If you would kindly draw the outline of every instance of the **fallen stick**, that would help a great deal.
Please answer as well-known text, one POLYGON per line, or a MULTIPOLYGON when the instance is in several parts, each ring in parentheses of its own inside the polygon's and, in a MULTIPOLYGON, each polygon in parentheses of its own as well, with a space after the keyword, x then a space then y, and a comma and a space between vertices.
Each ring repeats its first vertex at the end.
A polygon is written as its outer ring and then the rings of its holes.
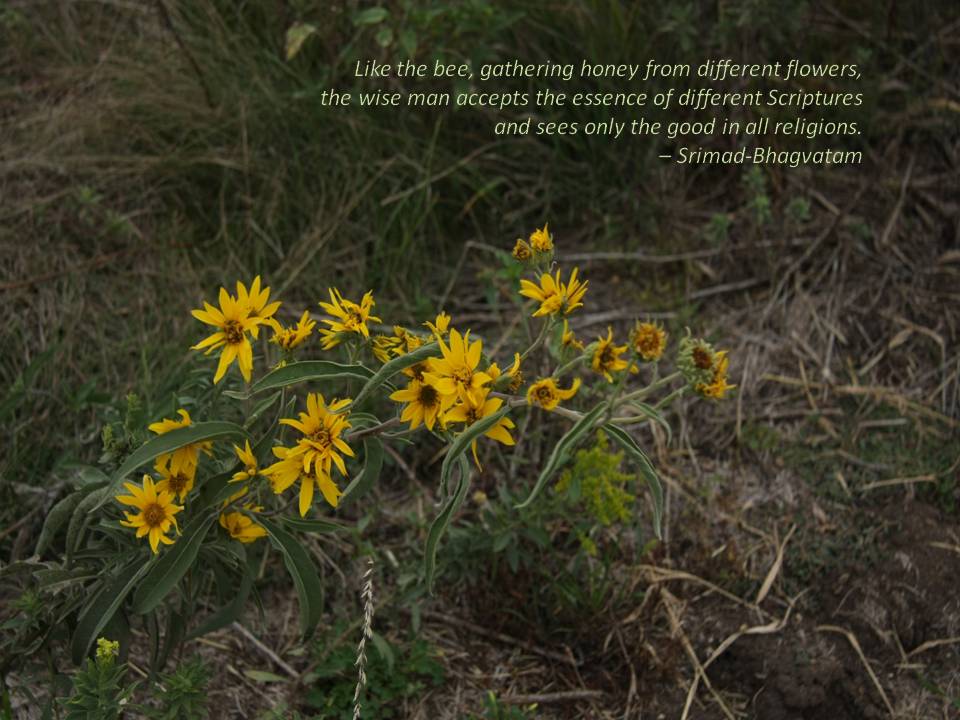
POLYGON ((563 691, 552 693, 544 693, 506 696, 498 698, 498 702, 505 704, 520 705, 558 703, 601 698, 605 696, 604 691, 596 690, 583 689, 571 691, 563 691))

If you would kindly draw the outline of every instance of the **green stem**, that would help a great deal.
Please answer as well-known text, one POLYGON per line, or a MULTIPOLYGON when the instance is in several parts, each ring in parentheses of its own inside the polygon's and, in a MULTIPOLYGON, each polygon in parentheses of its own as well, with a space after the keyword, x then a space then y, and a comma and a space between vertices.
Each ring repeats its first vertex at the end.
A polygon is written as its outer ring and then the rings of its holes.
POLYGON ((551 376, 558 379, 584 361, 587 356, 582 354, 559 367, 551 376))
POLYGON ((641 389, 627 394, 619 399, 619 404, 623 404, 633 400, 642 399, 658 389, 672 382, 681 376, 681 372, 677 371, 655 381, 641 389))
POLYGON ((653 407, 654 410, 658 410, 673 402, 675 400, 683 396, 688 389, 688 385, 683 385, 656 403, 653 407))
POLYGON ((545 321, 540 333, 534 342, 521 356, 521 362, 527 358, 530 354, 542 345, 546 338, 549 330, 553 324, 553 316, 549 316, 545 321))

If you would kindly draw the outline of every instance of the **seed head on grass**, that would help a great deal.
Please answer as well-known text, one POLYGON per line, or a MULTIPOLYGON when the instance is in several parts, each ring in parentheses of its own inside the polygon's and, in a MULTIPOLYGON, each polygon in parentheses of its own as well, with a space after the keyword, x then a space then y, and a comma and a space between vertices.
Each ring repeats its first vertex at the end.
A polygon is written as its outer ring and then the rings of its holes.
POLYGON ((362 633, 358 646, 355 664, 358 670, 358 679, 354 695, 354 705, 353 720, 359 720, 361 711, 360 694, 367 681, 366 672, 366 642, 368 638, 372 638, 373 633, 372 628, 373 617, 375 608, 373 598, 373 583, 372 574, 374 566, 374 559, 369 556, 367 569, 364 576, 364 585, 361 596, 364 604, 364 611, 362 633))

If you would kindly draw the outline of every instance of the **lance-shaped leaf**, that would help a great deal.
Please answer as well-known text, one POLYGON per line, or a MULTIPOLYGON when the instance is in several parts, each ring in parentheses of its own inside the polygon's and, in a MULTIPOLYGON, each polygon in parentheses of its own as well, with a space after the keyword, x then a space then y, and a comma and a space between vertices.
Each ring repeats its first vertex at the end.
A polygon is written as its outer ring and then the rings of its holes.
POLYGON ((141 556, 126 565, 106 581, 81 611, 77 623, 71 642, 71 653, 74 663, 79 665, 102 630, 112 618, 121 604, 139 580, 153 565, 154 560, 144 562, 141 556))
POLYGON ((441 497, 445 496, 448 488, 448 480, 454 465, 468 449, 472 443, 497 424, 510 410, 510 406, 506 405, 490 416, 485 417, 469 426, 455 438, 445 456, 442 464, 440 481, 441 497))
POLYGON ((628 432, 622 428, 612 424, 608 424, 603 427, 610 438, 614 440, 620 447, 624 449, 637 466, 647 483, 653 499, 654 516, 653 521, 654 531, 657 538, 662 540, 662 520, 664 509, 664 494, 661 482, 653 465, 647 456, 628 432))
POLYGON ((425 548, 424 559, 425 582, 431 593, 436 567, 436 555, 439 542, 449 525, 453 516, 461 506, 466 496, 470 482, 470 471, 468 462, 461 452, 459 459, 459 475, 457 488, 449 498, 446 504, 430 526, 425 548))
POLYGON ((289 533, 277 524, 257 515, 254 520, 264 527, 268 533, 272 543, 281 553, 288 571, 293 579, 299 599, 300 612, 299 614, 301 634, 306 638, 312 634, 321 616, 323 589, 314 564, 304 547, 289 533))
POLYGON ((239 550, 246 553, 246 563, 244 563, 240 581, 228 603, 205 619, 202 623, 188 633, 185 639, 190 640, 220 629, 239 619, 244 608, 248 597, 253 587, 254 581, 265 550, 258 552, 246 552, 242 546, 239 550))
POLYGON ((270 390, 276 390, 303 382, 319 380, 331 380, 343 378, 369 380, 375 373, 361 364, 344 364, 323 360, 310 360, 290 363, 273 370, 255 382, 248 392, 225 391, 224 394, 232 398, 244 400, 253 395, 270 390))
POLYGON ((363 439, 364 451, 364 465, 362 470, 350 483, 345 489, 338 503, 338 507, 342 508, 367 493, 373 486, 379 477, 382 469, 384 452, 382 443, 377 437, 367 437, 363 439))
MULTIPOLYGON (((325 533, 334 532, 347 529, 347 526, 331 521, 312 518, 303 518, 291 516, 285 516, 282 520, 284 526, 299 532, 308 533, 325 533)), ((342 499, 338 506, 342 506, 342 499)))
POLYGON ((556 444, 540 474, 530 494, 525 501, 515 507, 521 509, 526 507, 535 499, 547 482, 567 460, 571 452, 579 441, 591 430, 599 417, 607 408, 607 402, 601 402, 578 420, 571 428, 556 444))
POLYGON ((109 498, 117 492, 123 480, 136 469, 160 456, 174 451, 186 445, 220 439, 245 439, 250 437, 243 428, 233 423, 221 421, 200 422, 189 426, 178 428, 152 438, 131 454, 114 474, 105 498, 93 509, 97 509, 106 503, 109 498))
MULTIPOLYGON (((438 343, 431 342, 386 363, 370 378, 353 399, 349 407, 359 406, 362 401, 372 392, 396 374, 418 363, 441 354, 438 343)), ((343 413, 346 407, 339 411, 343 413)))
POLYGON ((57 532, 69 521, 79 504, 91 491, 95 490, 98 486, 89 486, 72 493, 63 498, 55 504, 49 512, 44 522, 35 550, 36 556, 41 556, 53 540, 57 532))
POLYGON ((179 582, 195 561, 205 535, 216 515, 207 513, 199 515, 193 519, 173 545, 166 548, 158 561, 137 589, 133 599, 133 612, 143 614, 154 609, 162 600, 179 582))
POLYGON ((632 402, 629 406, 655 422, 663 428, 666 434, 668 444, 672 438, 672 430, 670 425, 661 412, 648 404, 641 402, 632 402))
POLYGON ((70 517, 65 540, 66 557, 67 565, 71 564, 79 543, 80 538, 85 528, 92 520, 92 511, 95 507, 99 507, 108 497, 108 487, 98 487, 81 499, 74 509, 70 517))

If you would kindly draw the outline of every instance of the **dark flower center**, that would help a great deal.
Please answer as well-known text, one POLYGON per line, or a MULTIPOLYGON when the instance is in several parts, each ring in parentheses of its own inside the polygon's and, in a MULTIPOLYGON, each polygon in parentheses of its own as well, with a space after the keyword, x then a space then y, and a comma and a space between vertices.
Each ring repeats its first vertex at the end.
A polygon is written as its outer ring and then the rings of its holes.
POLYGON ((158 503, 151 503, 142 509, 142 515, 145 523, 152 528, 159 527, 166 518, 166 512, 158 503))
POLYGON ((712 355, 704 348, 699 346, 692 349, 692 359, 695 366, 700 369, 706 370, 712 368, 712 355))
POLYGON ((224 333, 228 344, 238 344, 242 342, 243 338, 243 329, 240 323, 235 320, 228 320, 224 326, 224 333))
POLYGON ((332 439, 330 433, 325 427, 321 427, 309 436, 312 441, 316 443, 324 450, 329 448, 332 444, 332 439))
POLYGON ((167 485, 171 492, 179 496, 184 490, 188 484, 189 480, 187 476, 181 472, 171 476, 168 479, 167 485))
POLYGON ((422 385, 419 390, 418 403, 425 407, 431 408, 437 404, 439 399, 439 395, 435 388, 429 385, 422 385))

